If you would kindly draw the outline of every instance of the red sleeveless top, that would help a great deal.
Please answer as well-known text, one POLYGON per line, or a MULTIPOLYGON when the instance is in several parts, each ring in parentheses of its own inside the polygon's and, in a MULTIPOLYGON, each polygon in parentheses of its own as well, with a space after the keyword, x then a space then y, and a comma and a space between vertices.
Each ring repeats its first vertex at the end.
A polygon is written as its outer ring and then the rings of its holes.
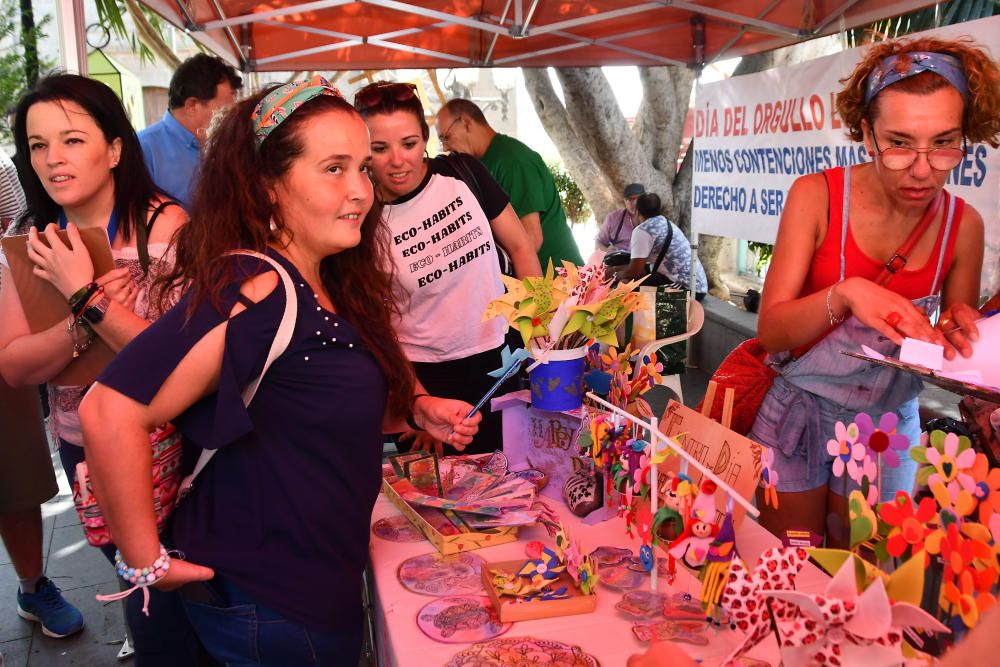
MULTIPOLYGON (((843 212, 844 166, 823 171, 828 184, 829 196, 829 211, 828 228, 825 238, 816 251, 808 274, 800 295, 807 295, 827 288, 839 280, 843 212)), ((946 223, 942 220, 934 247, 926 263, 920 267, 908 267, 899 271, 885 287, 911 300, 931 295, 942 243, 946 242, 945 254, 943 258, 940 281, 946 277, 953 258, 955 244, 964 210, 964 200, 954 196, 954 217, 948 237, 944 238, 946 223)), ((882 271, 885 262, 868 257, 856 244, 848 224, 845 246, 845 278, 858 276, 874 281, 882 271)), ((947 210, 943 209, 943 215, 947 216, 947 210)))

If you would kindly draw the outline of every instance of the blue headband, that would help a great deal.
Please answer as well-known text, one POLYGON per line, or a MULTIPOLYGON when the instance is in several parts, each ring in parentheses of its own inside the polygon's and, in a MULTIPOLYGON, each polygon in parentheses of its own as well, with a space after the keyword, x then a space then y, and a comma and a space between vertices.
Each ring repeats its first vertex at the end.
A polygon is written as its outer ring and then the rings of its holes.
POLYGON ((928 71, 945 78, 961 95, 964 101, 968 96, 968 83, 960 62, 956 57, 942 53, 921 51, 889 56, 883 60, 867 77, 864 100, 866 108, 878 93, 885 88, 911 76, 928 71))

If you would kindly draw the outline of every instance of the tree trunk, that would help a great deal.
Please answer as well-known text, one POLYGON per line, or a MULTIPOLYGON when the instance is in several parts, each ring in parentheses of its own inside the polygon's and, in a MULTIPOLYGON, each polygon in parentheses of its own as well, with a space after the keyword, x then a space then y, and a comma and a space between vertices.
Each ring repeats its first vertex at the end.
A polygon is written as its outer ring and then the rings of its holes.
POLYGON ((610 212, 621 206, 620 200, 586 147, 586 142, 575 130, 565 108, 556 95, 547 68, 523 68, 523 73, 527 89, 536 112, 548 134, 558 148, 567 168, 579 186, 599 222, 610 212))
POLYGON ((39 77, 39 61, 32 0, 20 0, 20 18, 24 60, 24 69, 26 89, 32 88, 36 83, 39 77))

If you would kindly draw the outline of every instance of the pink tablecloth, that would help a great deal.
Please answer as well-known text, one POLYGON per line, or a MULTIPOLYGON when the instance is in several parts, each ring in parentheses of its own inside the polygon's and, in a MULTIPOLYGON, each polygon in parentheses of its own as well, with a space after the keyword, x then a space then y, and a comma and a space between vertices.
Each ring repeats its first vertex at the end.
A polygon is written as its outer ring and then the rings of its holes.
MULTIPOLYGON (((467 645, 439 643, 424 635, 416 624, 417 613, 434 598, 413 593, 403 587, 398 580, 397 571, 401 562, 410 557, 436 551, 429 542, 395 543, 373 536, 370 543, 378 647, 381 664, 420 667, 443 665, 467 645)), ((646 650, 645 646, 636 640, 631 631, 632 621, 614 608, 623 593, 600 585, 596 612, 588 614, 518 622, 503 636, 529 636, 552 639, 579 646, 597 658, 604 667, 624 666, 629 655, 646 650)), ((573 538, 581 540, 583 548, 589 551, 599 546, 630 546, 636 554, 639 545, 625 536, 623 520, 615 519, 592 526, 585 525, 563 507, 560 513, 573 538)), ((777 539, 748 518, 737 532, 737 545, 744 559, 752 566, 763 551, 779 543, 777 539)), ((554 542, 540 526, 521 529, 519 541, 473 552, 489 562, 524 558, 524 545, 531 540, 539 540, 551 546, 554 542)), ((689 646, 691 655, 710 665, 717 664, 740 639, 740 635, 726 628, 720 630, 707 648, 689 646)), ((802 590, 821 590, 828 577, 816 568, 808 564, 796 580, 802 590)), ((665 587, 662 578, 660 591, 699 593, 699 582, 680 566, 677 579, 672 587, 665 587)), ((779 662, 776 642, 772 638, 758 646, 750 655, 775 665, 779 662)), ((381 495, 373 511, 372 522, 400 513, 381 495)))

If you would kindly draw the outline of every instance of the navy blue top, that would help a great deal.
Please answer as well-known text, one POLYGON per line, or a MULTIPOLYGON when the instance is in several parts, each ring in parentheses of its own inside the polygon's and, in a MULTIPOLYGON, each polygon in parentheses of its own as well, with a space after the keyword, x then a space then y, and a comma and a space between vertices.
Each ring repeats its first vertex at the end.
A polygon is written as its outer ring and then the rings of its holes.
MULTIPOLYGON (((296 286, 299 308, 290 348, 272 364, 247 410, 240 393, 261 370, 281 318, 285 296, 281 280, 271 294, 229 320, 218 391, 202 399, 173 421, 189 441, 201 447, 221 449, 196 480, 192 493, 178 506, 174 523, 175 544, 190 561, 211 567, 242 591, 295 622, 312 629, 332 633, 341 622, 354 623, 361 606, 361 577, 368 555, 370 514, 380 488, 382 445, 381 424, 388 390, 383 373, 349 321, 321 307, 310 287, 290 262, 269 250, 289 272, 296 286)), ((99 378, 99 382, 148 405, 170 373, 203 336, 227 318, 205 301, 184 324, 190 293, 122 350, 99 378)), ((248 277, 274 270, 271 266, 248 256, 235 256, 236 276, 222 291, 221 311, 228 314, 240 297, 239 286, 248 277)))

